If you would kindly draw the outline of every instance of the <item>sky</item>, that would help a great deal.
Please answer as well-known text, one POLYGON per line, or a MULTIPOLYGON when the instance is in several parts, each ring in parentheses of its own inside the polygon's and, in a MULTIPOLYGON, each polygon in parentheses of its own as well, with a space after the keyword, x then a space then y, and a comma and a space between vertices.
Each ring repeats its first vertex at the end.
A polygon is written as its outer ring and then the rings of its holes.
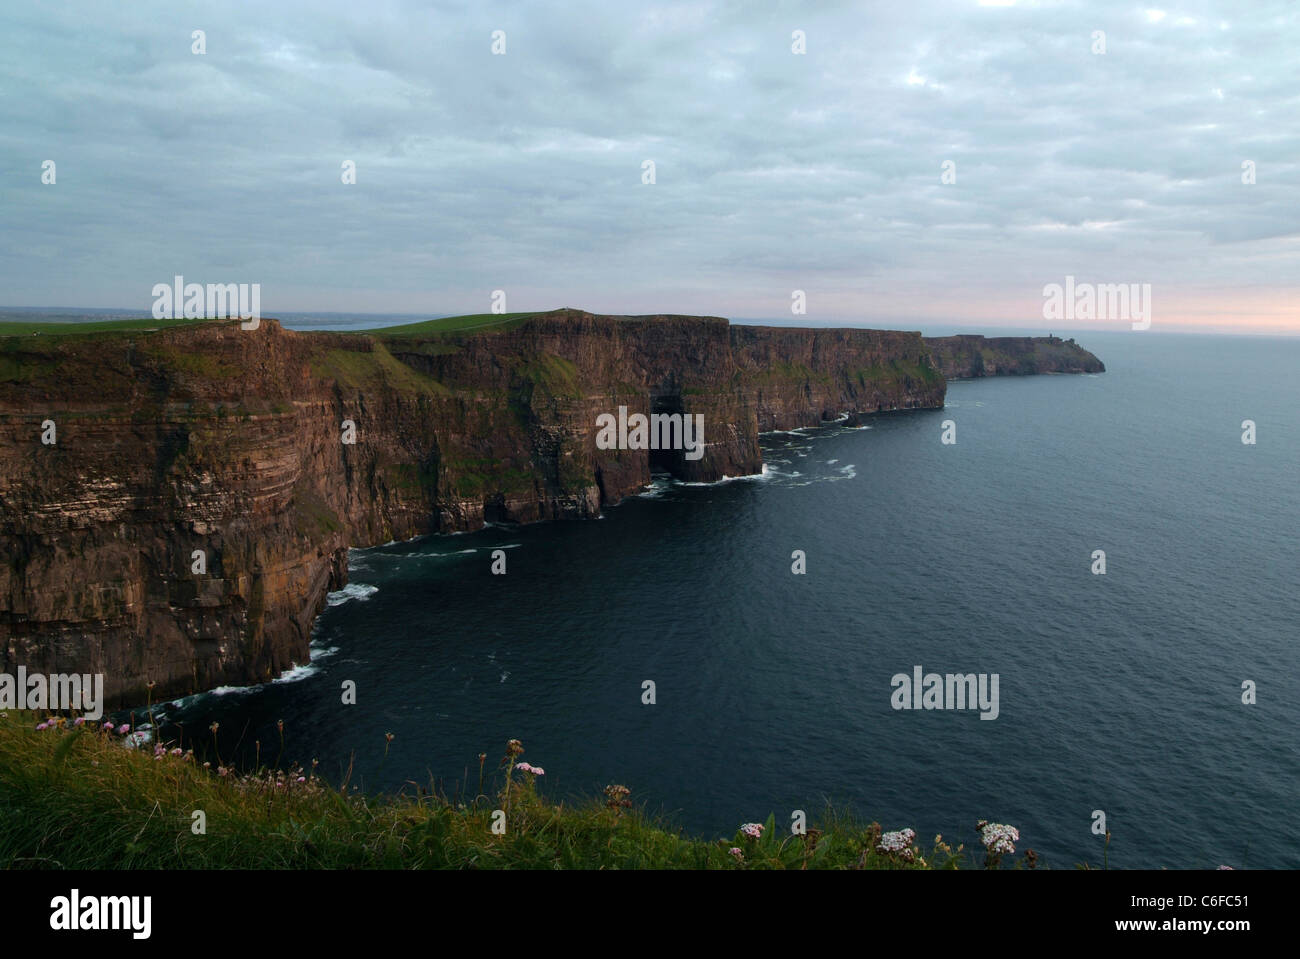
POLYGON ((262 311, 480 313, 503 300, 511 312, 571 306, 603 313, 689 313, 832 325, 1130 329, 1130 316, 1046 320, 1048 285, 1149 284, 1151 329, 1300 334, 1300 4, 1291 0, 1166 4, 984 0, 943 2, 437 3, 395 2, 90 2, 4 4, 0 17, 0 305, 150 309, 155 283, 260 283, 262 311))

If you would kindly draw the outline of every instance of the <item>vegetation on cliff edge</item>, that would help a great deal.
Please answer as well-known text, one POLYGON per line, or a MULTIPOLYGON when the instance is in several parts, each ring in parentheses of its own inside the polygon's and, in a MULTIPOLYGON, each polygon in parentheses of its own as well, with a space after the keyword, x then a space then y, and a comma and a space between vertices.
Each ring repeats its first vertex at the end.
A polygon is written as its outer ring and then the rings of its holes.
MULTIPOLYGON (((226 766, 215 752, 206 762, 185 744, 153 743, 148 732, 58 717, 46 721, 30 713, 0 712, 0 868, 272 868, 496 868, 881 869, 1034 868, 1033 851, 1014 859, 1015 829, 997 824, 979 823, 985 847, 977 855, 936 838, 929 852, 921 850, 911 829, 889 832, 830 809, 801 836, 770 815, 765 823, 743 823, 732 837, 710 841, 689 837, 633 805, 625 786, 609 785, 602 798, 578 805, 549 802, 540 793, 545 770, 522 760, 523 745, 512 739, 495 771, 481 753, 475 797, 448 797, 415 785, 396 795, 367 795, 348 783, 328 784, 314 769, 260 767, 242 773, 226 766), (504 833, 494 832, 493 822, 504 822, 504 833)), ((262 745, 263 758, 284 751, 283 725, 279 742, 262 745)))

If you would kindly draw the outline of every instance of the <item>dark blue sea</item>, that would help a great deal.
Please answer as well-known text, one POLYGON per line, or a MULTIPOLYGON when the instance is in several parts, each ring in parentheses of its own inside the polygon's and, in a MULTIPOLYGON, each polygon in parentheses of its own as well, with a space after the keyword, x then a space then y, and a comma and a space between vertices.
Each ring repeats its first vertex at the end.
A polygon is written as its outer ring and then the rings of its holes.
POLYGON ((1300 339, 1091 332, 1075 335, 1107 363, 1104 375, 1002 378, 952 383, 945 410, 878 415, 863 428, 826 428, 765 436, 766 473, 703 487, 661 481, 601 518, 435 537, 351 553, 352 582, 317 621, 313 662, 264 687, 197 696, 167 710, 191 732, 220 720, 223 754, 278 742, 275 721, 285 720, 285 761, 317 759, 333 779, 355 758, 354 783, 393 790, 409 783, 475 791, 479 752, 493 768, 509 738, 521 739, 551 799, 591 798, 612 782, 696 835, 731 835, 739 824, 802 809, 814 818, 828 802, 884 825, 977 846, 976 820, 1010 823, 1050 868, 1103 863, 1103 840, 1091 830, 1098 809, 1111 832, 1111 867, 1300 867, 1300 667, 1297 532, 1300 528, 1300 339), (975 710, 893 710, 891 676, 924 672, 998 674, 1000 715, 988 721, 975 710), (491 575, 491 550, 506 552, 507 574, 491 575), (791 574, 792 550, 806 552, 807 574, 791 574), (957 443, 941 444, 942 421, 955 420, 957 443), (341 704, 345 680, 357 683, 357 705, 341 704), (1245 419, 1256 422, 1257 444, 1241 443, 1245 419), (1094 550, 1105 550, 1106 574, 1092 573, 1094 550), (656 704, 642 704, 644 681, 655 682, 656 704), (1244 682, 1255 683, 1257 702, 1243 704, 1244 682))

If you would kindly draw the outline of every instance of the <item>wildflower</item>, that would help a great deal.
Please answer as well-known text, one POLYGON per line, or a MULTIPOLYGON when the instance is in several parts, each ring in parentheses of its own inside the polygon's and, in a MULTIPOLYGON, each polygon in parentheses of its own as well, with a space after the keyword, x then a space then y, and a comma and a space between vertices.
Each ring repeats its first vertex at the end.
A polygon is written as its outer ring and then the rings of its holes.
POLYGON ((915 836, 915 831, 909 828, 901 830, 883 833, 876 846, 877 851, 896 855, 904 861, 911 862, 915 859, 915 851, 912 846, 915 836))
POLYGON ((515 767, 517 770, 528 773, 532 773, 534 771, 532 766, 525 762, 519 762, 515 767))
POLYGON ((114 731, 114 725, 110 722, 105 722, 102 728, 106 731, 110 733, 114 731))
POLYGON ((206 760, 203 764, 203 768, 208 769, 212 768, 211 767, 211 762, 206 760))
POLYGON ((298 776, 295 782, 302 783, 306 781, 306 777, 302 776, 298 776))
POLYGON ((211 733, 214 735, 216 734, 219 728, 219 723, 214 721, 209 728, 211 733))
POLYGON ((183 753, 182 749, 178 747, 174 747, 170 752, 171 755, 176 756, 181 756, 183 753))
POLYGON ((731 847, 727 852, 738 860, 743 860, 744 856, 743 851, 738 847, 731 847))
POLYGON ((228 768, 223 766, 218 766, 218 774, 223 777, 228 776, 229 772, 228 768))
POLYGON ((117 732, 118 730, 119 735, 125 735, 130 732, 131 728, 129 724, 124 724, 119 726, 117 732))
POLYGON ((35 727, 37 731, 41 731, 45 730, 48 726, 47 722, 42 722, 35 727))
POLYGON ((622 785, 612 784, 605 787, 604 791, 606 798, 606 806, 612 809, 616 809, 622 807, 629 807, 632 805, 631 800, 627 798, 630 794, 630 789, 622 785))
POLYGON ((534 775, 541 776, 545 775, 544 769, 541 767, 533 767, 532 771, 534 775))
POLYGON ((993 823, 981 820, 977 825, 983 844, 988 852, 997 855, 1015 853, 1014 842, 1019 841, 1019 834, 1016 828, 1008 825, 993 823))
POLYGON ((508 741, 507 748, 507 755, 511 758, 515 757, 523 753, 524 749, 521 743, 518 739, 512 739, 508 741))
POLYGON ((762 834, 763 825, 758 823, 747 823, 740 826, 740 831, 751 838, 760 838, 762 834))
POLYGON ((74 726, 82 726, 85 722, 85 717, 77 717, 74 722, 74 726))
POLYGON ((1234 867, 1229 866, 1225 865, 1218 866, 1216 871, 1226 870, 1230 871, 1234 871, 1234 867))
POLYGON ((154 753, 155 757, 159 757, 165 753, 165 747, 160 744, 155 745, 154 753))

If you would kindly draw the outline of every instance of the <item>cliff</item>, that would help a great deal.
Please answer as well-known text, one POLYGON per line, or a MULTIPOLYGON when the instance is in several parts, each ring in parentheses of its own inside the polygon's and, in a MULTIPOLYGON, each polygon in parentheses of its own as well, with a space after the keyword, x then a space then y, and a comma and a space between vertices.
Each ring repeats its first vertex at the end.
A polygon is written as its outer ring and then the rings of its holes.
POLYGON ((0 588, 0 672, 102 672, 109 704, 142 701, 152 680, 154 699, 272 678, 295 662, 307 662, 311 627, 329 592, 347 583, 347 550, 425 534, 478 529, 486 522, 590 517, 650 483, 652 470, 699 482, 760 471, 759 432, 813 425, 848 414, 942 407, 947 383, 931 354, 959 376, 981 357, 985 374, 1004 372, 1026 355, 1044 369, 1061 369, 1059 344, 957 337, 925 342, 917 332, 732 326, 723 318, 678 316, 615 317, 562 309, 544 314, 452 319, 361 334, 293 332, 268 319, 249 332, 228 321, 186 323, 150 330, 136 323, 105 332, 52 331, 0 337, 0 588), (631 412, 702 414, 705 446, 698 459, 676 450, 598 449, 596 418, 624 406, 631 412))
POLYGON ((160 329, 0 337, 0 550, 0 671, 102 672, 109 702, 141 701, 151 680, 155 699, 231 684, 263 681, 307 658, 311 626, 329 591, 346 584, 347 546, 365 547, 424 533, 478 529, 486 520, 527 521, 590 516, 650 483, 652 469, 700 482, 760 471, 759 430, 811 425, 844 413, 942 406, 946 386, 918 333, 855 330, 795 330, 730 326, 725 319, 681 316, 613 317, 563 310, 460 330, 436 323, 372 334, 295 333, 268 319, 249 332, 232 322, 206 322, 160 329), (699 460, 675 451, 597 449, 595 420, 623 405, 630 411, 703 414, 705 449, 699 460), (354 442, 346 442, 344 420, 355 424, 354 442))
POLYGON ((958 335, 924 339, 944 377, 952 379, 997 375, 1027 375, 1045 373, 1104 373, 1104 365, 1091 353, 1076 344, 1073 339, 1063 340, 1057 337, 1005 337, 989 338, 979 335, 958 335))

